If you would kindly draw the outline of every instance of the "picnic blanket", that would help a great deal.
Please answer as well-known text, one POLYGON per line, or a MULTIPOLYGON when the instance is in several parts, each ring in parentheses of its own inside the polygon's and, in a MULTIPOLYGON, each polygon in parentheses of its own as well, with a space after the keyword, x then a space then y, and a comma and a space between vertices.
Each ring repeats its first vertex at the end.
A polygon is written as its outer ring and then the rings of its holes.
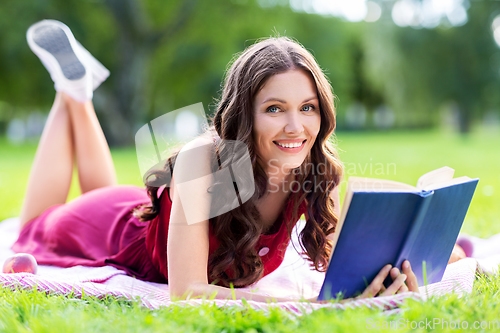
MULTIPOLYGON (((290 298, 290 301, 271 303, 235 300, 212 300, 194 299, 172 302, 169 297, 168 285, 142 281, 129 276, 125 272, 109 266, 95 268, 80 266, 65 268, 39 265, 37 275, 26 273, 0 274, 0 285, 11 289, 35 289, 46 292, 77 297, 88 295, 99 297, 113 296, 128 300, 137 300, 143 305, 151 309, 156 309, 174 304, 193 305, 209 302, 221 307, 234 306, 245 306, 266 311, 273 307, 279 307, 287 310, 293 314, 300 315, 321 308, 345 309, 349 308, 366 307, 388 311, 396 311, 408 299, 422 300, 431 295, 441 295, 452 292, 461 295, 472 291, 476 270, 493 273, 500 262, 500 234, 487 240, 466 236, 474 244, 474 253, 478 259, 466 258, 448 266, 441 282, 420 288, 420 294, 410 292, 391 296, 355 300, 344 303, 321 303, 298 302, 297 299, 314 297, 319 293, 325 274, 311 269, 307 261, 299 255, 296 249, 300 249, 297 236, 306 221, 300 220, 292 233, 292 240, 286 252, 284 261, 279 268, 253 285, 242 289, 261 295, 290 298)), ((17 238, 19 225, 18 218, 11 218, 0 223, 0 266, 10 256, 14 254, 10 248, 17 238)))

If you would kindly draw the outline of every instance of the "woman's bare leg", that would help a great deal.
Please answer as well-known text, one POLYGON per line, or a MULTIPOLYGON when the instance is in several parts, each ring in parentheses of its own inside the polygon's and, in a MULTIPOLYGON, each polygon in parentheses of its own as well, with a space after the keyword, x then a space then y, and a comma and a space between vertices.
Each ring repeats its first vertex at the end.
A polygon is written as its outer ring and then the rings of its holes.
POLYGON ((109 148, 101 127, 97 118, 92 102, 90 101, 83 103, 78 102, 66 94, 62 94, 69 112, 73 137, 73 142, 77 165, 80 186, 82 193, 98 188, 117 184, 117 180, 113 162, 109 148))
POLYGON ((113 185, 117 183, 115 170, 109 149, 96 115, 91 100, 81 104, 64 93, 58 92, 48 118, 41 137, 30 173, 26 192, 20 214, 21 228, 30 220, 38 215, 51 206, 65 203, 70 189, 73 170, 73 161, 76 156, 80 186, 82 193, 101 187, 113 185))
POLYGON ((51 206, 65 203, 68 195, 72 177, 74 152, 72 138, 71 123, 64 99, 63 94, 58 92, 50 112, 41 137, 30 173, 26 192, 20 214, 21 228, 30 220, 39 215, 45 210, 51 206))

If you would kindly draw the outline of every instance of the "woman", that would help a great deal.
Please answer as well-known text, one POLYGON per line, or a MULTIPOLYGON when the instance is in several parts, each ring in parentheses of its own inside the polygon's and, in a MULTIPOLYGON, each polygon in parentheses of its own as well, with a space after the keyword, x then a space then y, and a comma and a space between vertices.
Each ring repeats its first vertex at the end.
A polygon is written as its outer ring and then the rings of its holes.
MULTIPOLYGON (((58 92, 38 147, 21 214, 22 231, 13 250, 32 253, 40 263, 66 267, 80 264, 92 266, 113 265, 143 280, 168 283, 173 298, 204 295, 219 298, 233 297, 264 301, 270 298, 227 288, 249 286, 278 267, 289 242, 291 230, 300 215, 305 214, 307 222, 301 237, 303 251, 317 270, 326 270, 339 209, 338 185, 342 175, 342 165, 332 143, 328 141, 335 127, 335 113, 331 86, 310 53, 297 43, 285 37, 265 39, 249 47, 232 64, 228 71, 211 131, 187 144, 179 153, 172 155, 161 169, 150 171, 146 178, 147 192, 134 186, 116 186, 116 178, 109 150, 92 107, 92 92, 106 76, 105 69, 77 43, 67 26, 55 21, 42 21, 29 28, 27 41, 49 70, 58 92), (209 175, 229 167, 233 158, 223 158, 227 152, 227 142, 243 142, 250 160, 254 183, 249 201, 239 201, 235 208, 217 216, 208 214, 216 199, 210 193, 224 185, 210 177, 201 177, 189 188, 190 174, 209 175), (73 158, 76 158, 82 196, 65 204, 71 180, 73 158), (173 176, 166 190, 159 193, 159 187, 169 174, 173 166, 173 176), (189 151, 197 151, 195 164, 189 151)), ((388 295, 409 290, 418 291, 417 282, 409 264, 405 262, 403 272, 386 265, 361 296, 388 295), (382 282, 390 273, 393 284, 385 290, 382 282)), ((240 199, 243 189, 235 191, 240 199)))

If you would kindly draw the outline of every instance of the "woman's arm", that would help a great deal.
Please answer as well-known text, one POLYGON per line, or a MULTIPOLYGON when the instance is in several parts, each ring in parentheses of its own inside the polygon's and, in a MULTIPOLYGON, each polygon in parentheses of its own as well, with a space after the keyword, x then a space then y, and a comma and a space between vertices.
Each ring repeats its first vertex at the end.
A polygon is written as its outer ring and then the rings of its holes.
POLYGON ((207 265, 209 252, 208 219, 209 215, 206 208, 206 202, 208 198, 207 191, 209 180, 199 176, 204 175, 210 175, 210 166, 211 142, 203 138, 198 138, 185 145, 178 155, 174 168, 171 185, 169 189, 172 200, 172 207, 170 215, 167 245, 167 257, 169 289, 172 298, 179 298, 184 297, 191 292, 191 285, 208 284, 207 271, 207 265), (191 182, 196 186, 188 186, 191 182), (192 212, 198 213, 192 216, 192 212), (194 151, 198 156, 194 155, 194 151))
MULTIPOLYGON (((170 295, 173 300, 178 299, 184 299, 196 297, 201 297, 221 299, 243 299, 266 302, 271 301, 290 301, 290 299, 263 296, 244 291, 208 284, 207 272, 208 252, 208 222, 204 221, 193 225, 182 225, 178 223, 171 223, 169 229, 167 248, 169 284, 170 295)), ((178 211, 176 213, 172 210, 171 219, 183 213, 178 211)), ((174 193, 174 201, 179 202, 179 199, 174 193)))
POLYGON ((183 299, 195 297, 201 297, 221 299, 244 299, 264 302, 271 301, 290 301, 291 299, 259 295, 249 292, 208 284, 207 270, 209 254, 209 225, 210 199, 207 194, 207 190, 212 184, 210 163, 213 152, 213 142, 206 139, 200 138, 191 142, 182 149, 177 158, 170 190, 170 196, 172 200, 172 208, 170 218, 167 246, 168 275, 170 295, 172 299, 183 299))
MULTIPOLYGON (((330 193, 330 197, 334 202, 334 212, 339 219, 340 217, 340 207, 339 190, 339 186, 336 186, 330 193)), ((335 232, 327 236, 327 239, 335 244, 338 237, 338 231, 340 230, 335 230, 335 232)))
POLYGON ((256 294, 254 293, 236 289, 237 288, 232 289, 215 285, 199 284, 192 284, 191 287, 191 298, 195 296, 205 296, 208 298, 215 295, 215 299, 243 299, 261 302, 275 302, 298 301, 315 301, 316 297, 313 299, 298 299, 278 297, 268 296, 256 294))

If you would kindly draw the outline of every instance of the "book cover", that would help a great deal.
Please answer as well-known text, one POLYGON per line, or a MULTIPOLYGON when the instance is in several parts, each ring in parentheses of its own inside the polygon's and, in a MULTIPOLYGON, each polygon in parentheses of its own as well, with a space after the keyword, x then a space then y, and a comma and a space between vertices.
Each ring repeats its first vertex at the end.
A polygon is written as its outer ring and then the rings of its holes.
POLYGON ((405 259, 409 260, 416 275, 420 286, 424 285, 423 265, 425 265, 427 284, 439 282, 442 277, 475 190, 478 180, 466 177, 457 182, 428 190, 406 189, 383 191, 371 191, 355 190, 347 201, 348 209, 344 209, 341 218, 340 231, 318 300, 335 298, 340 292, 344 298, 352 297, 364 290, 386 263, 400 268, 405 259))

